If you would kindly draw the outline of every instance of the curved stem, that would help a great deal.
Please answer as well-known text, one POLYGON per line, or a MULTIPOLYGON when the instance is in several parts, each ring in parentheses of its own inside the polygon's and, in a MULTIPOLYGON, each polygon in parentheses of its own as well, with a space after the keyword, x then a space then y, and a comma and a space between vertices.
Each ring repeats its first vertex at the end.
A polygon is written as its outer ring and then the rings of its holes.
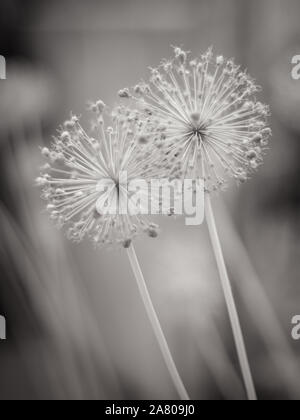
POLYGON ((175 387, 182 401, 183 400, 190 400, 190 399, 179 374, 172 356, 170 351, 159 321, 155 310, 142 272, 134 248, 132 244, 127 250, 128 255, 129 259, 143 302, 154 332, 163 356, 165 362, 172 379, 175 387))
POLYGON ((229 278, 217 229, 210 198, 207 194, 205 203, 206 211, 206 218, 210 236, 215 256, 217 263, 223 290, 229 315, 233 333, 238 356, 244 382, 248 399, 252 401, 257 400, 257 397, 254 385, 249 363, 241 327, 231 285, 229 278))

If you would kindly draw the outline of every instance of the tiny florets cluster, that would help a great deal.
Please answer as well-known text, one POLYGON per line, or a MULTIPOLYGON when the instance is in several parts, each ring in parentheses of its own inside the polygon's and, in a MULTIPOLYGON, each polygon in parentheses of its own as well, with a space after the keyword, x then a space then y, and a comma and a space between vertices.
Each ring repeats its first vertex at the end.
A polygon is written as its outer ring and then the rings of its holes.
POLYGON ((142 179, 147 181, 157 176, 161 169, 159 165, 159 158, 148 143, 148 139, 151 132, 151 123, 141 117, 139 113, 120 106, 109 117, 105 116, 105 104, 101 101, 89 105, 95 116, 93 124, 94 137, 87 134, 82 127, 78 118, 74 116, 64 123, 50 148, 42 148, 42 155, 48 161, 42 168, 41 174, 36 183, 43 188, 42 196, 48 203, 47 208, 51 217, 60 227, 67 226, 67 233, 69 238, 79 243, 87 235, 97 244, 101 245, 120 243, 126 248, 130 247, 132 241, 139 233, 143 231, 153 238, 158 236, 158 226, 147 219, 147 215, 141 215, 138 211, 120 212, 120 200, 125 199, 129 209, 137 202, 131 202, 131 198, 120 184, 120 174, 126 173, 129 182, 133 179, 142 179), (109 211, 112 204, 116 205, 116 213, 109 211), (108 117, 112 125, 106 126, 105 121, 108 117), (107 183, 107 188, 103 189, 103 184, 107 183))
POLYGON ((120 91, 120 97, 133 99, 157 127, 153 143, 165 151, 165 167, 170 176, 185 178, 204 178, 207 193, 225 186, 231 176, 241 183, 246 181, 251 173, 261 165, 271 132, 267 125, 267 119, 270 109, 256 99, 256 93, 260 90, 252 78, 231 60, 227 60, 222 56, 214 56, 211 48, 199 58, 189 60, 189 54, 176 46, 173 59, 164 62, 157 69, 152 69, 149 83, 141 83, 134 87, 133 92, 126 89, 120 91))

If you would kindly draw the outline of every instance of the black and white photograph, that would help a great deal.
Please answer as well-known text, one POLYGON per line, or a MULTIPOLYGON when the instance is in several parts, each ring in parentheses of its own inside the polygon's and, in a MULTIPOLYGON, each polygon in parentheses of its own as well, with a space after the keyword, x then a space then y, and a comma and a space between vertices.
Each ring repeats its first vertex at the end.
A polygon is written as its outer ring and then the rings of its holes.
POLYGON ((201 416, 201 401, 300 401, 300 1, 294 0, 0 0, 0 401, 99 401, 104 417, 201 416))

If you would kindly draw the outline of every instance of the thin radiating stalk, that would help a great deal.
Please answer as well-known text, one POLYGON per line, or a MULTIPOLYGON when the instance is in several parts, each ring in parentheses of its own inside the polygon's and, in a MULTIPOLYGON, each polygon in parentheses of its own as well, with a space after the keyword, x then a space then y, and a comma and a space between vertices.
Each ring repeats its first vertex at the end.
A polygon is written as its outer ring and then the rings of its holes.
POLYGON ((228 310, 231 324, 236 347, 240 365, 248 399, 251 401, 257 400, 257 397, 254 385, 249 363, 246 349, 237 309, 235 303, 234 297, 226 266, 214 216, 210 196, 206 194, 206 200, 205 204, 206 210, 206 218, 210 236, 219 272, 222 286, 228 310))
POLYGON ((154 332, 163 356, 165 362, 172 379, 175 387, 181 399, 186 401, 190 399, 183 383, 177 369, 169 348, 161 326, 150 296, 143 274, 140 267, 134 247, 132 246, 127 250, 129 259, 143 302, 154 332))

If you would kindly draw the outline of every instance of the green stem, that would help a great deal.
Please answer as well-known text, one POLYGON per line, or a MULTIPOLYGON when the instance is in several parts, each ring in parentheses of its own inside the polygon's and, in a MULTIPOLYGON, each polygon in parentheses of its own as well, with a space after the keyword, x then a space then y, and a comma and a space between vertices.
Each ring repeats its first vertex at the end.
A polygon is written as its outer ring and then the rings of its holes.
POLYGON ((143 302, 154 332, 163 356, 165 362, 172 379, 175 387, 181 399, 182 400, 186 401, 190 400, 187 392, 179 374, 173 359, 163 332, 157 315, 155 310, 142 272, 140 267, 134 247, 131 245, 127 250, 129 259, 143 302))
POLYGON ((217 229, 214 215, 209 194, 207 195, 205 205, 206 209, 206 218, 210 236, 219 272, 222 286, 228 310, 231 324, 236 347, 240 365, 248 399, 251 401, 257 400, 257 397, 254 385, 249 363, 241 327, 238 314, 236 307, 232 289, 227 270, 219 237, 217 229))

